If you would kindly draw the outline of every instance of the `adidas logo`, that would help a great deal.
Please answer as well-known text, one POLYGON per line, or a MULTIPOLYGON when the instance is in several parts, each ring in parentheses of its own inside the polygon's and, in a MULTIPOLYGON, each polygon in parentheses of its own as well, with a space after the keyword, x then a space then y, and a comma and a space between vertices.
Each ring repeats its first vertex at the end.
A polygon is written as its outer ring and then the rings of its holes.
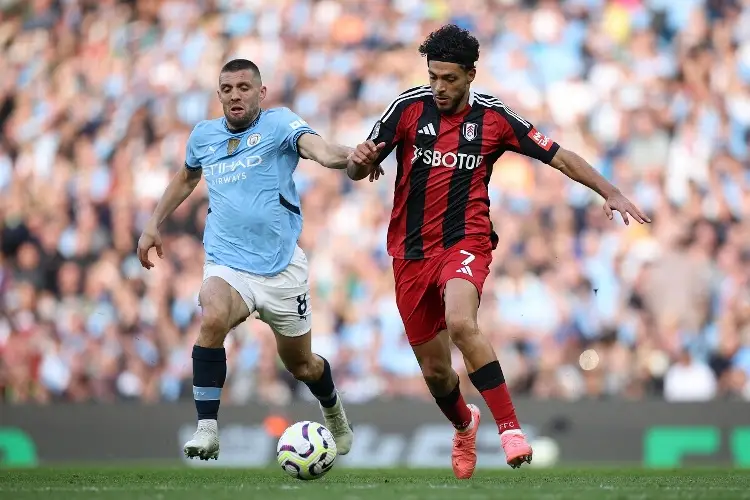
POLYGON ((465 274, 473 277, 473 274, 471 270, 468 266, 464 266, 460 268, 456 271, 459 273, 465 274))
POLYGON ((436 132, 434 128, 432 123, 430 123, 418 131, 418 133, 426 135, 436 136, 436 132))

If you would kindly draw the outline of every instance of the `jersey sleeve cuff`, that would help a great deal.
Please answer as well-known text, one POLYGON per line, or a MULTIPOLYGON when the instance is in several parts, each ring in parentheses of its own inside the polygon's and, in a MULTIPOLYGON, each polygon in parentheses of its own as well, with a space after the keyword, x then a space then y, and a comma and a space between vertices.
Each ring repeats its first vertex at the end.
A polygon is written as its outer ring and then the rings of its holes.
POLYGON ((550 149, 545 156, 547 156, 542 161, 546 164, 550 164, 554 158, 556 154, 560 148, 560 146, 557 142, 553 142, 552 147, 551 145, 550 149))
POLYGON ((312 129, 302 129, 295 132, 292 137, 291 144, 294 152, 298 154, 298 143, 297 145, 298 140, 302 135, 307 134, 320 135, 312 129))
POLYGON ((186 161, 184 164, 185 168, 192 171, 198 170, 202 167, 200 165, 196 166, 190 166, 186 161))

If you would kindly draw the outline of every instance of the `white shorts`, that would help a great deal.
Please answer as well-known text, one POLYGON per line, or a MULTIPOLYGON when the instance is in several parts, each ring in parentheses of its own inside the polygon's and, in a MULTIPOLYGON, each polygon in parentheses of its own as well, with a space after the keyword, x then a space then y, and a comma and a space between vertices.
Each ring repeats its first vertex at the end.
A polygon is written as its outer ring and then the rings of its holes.
POLYGON ((220 277, 238 292, 245 302, 251 314, 257 311, 261 320, 266 323, 278 334, 288 337, 295 337, 303 335, 311 329, 311 311, 308 278, 308 266, 307 259, 302 249, 298 245, 287 268, 275 276, 267 277, 233 269, 207 261, 204 267, 203 282, 210 277, 220 277))

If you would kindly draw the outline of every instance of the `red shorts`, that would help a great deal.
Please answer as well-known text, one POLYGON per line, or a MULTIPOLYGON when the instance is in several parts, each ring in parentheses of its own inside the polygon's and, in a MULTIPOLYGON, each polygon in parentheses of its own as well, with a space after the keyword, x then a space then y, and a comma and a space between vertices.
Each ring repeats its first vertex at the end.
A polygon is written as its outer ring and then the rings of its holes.
POLYGON ((467 238, 446 250, 439 256, 418 260, 393 259, 396 298, 396 302, 405 327, 407 338, 412 346, 423 344, 435 338, 440 331, 446 329, 444 295, 444 290, 448 281, 455 278, 464 279, 474 284, 481 298, 484 283, 489 273, 489 269, 492 259, 492 246, 489 238, 467 238))

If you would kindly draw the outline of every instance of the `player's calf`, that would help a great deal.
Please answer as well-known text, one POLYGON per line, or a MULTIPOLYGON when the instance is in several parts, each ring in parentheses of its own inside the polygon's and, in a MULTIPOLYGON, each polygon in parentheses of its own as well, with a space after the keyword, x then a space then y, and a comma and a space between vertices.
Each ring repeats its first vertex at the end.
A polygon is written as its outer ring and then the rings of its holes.
POLYGON ((471 421, 471 414, 459 390, 459 377, 452 367, 449 340, 446 331, 442 331, 431 340, 412 347, 421 369, 424 380, 440 409, 456 429, 464 429, 471 421))
POLYGON ((449 353, 447 359, 437 359, 433 357, 418 356, 418 360, 425 382, 433 396, 438 397, 448 394, 452 391, 458 380, 458 375, 453 369, 450 363, 449 353))
POLYGON ((430 365, 428 361, 423 361, 423 376, 430 392, 439 408, 457 430, 462 430, 467 428, 471 422, 471 413, 460 391, 459 377, 449 364, 441 366, 430 365))
POLYGON ((306 384, 310 391, 318 400, 325 421, 325 425, 334 437, 339 455, 345 455, 350 451, 353 441, 353 432, 334 382, 330 365, 327 360, 311 352, 311 332, 298 337, 286 337, 277 333, 276 336, 278 352, 287 369, 298 380, 306 384))
POLYGON ((316 355, 311 352, 307 355, 303 356, 296 356, 291 359, 286 359, 282 358, 286 368, 297 380, 305 383, 312 382, 319 380, 323 374, 324 370, 324 361, 322 357, 316 355))

